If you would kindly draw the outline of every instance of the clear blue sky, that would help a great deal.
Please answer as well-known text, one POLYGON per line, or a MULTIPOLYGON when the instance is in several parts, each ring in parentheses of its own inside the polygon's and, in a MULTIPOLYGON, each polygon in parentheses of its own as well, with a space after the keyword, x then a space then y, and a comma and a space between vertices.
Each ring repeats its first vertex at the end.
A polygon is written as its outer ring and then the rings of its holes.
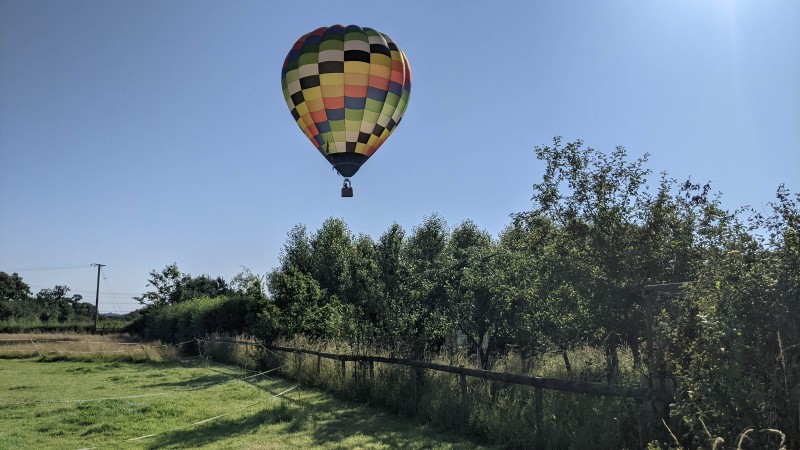
POLYGON ((650 167, 679 179, 710 180, 728 209, 770 202, 779 183, 800 192, 800 1, 570 1, 566 2, 406 1, 169 1, 0 1, 0 270, 18 271, 34 290, 64 283, 93 302, 96 272, 88 263, 107 263, 101 283, 101 312, 131 310, 130 296, 145 291, 149 272, 176 261, 183 272, 231 278, 244 265, 261 274, 275 267, 289 228, 300 222, 315 231, 327 217, 342 217, 354 232, 378 236, 395 221, 409 230, 435 212, 454 225, 468 218, 495 235, 509 222, 509 214, 529 209, 533 183, 540 179, 543 167, 531 150, 559 135, 606 151, 623 144, 633 157, 650 152, 650 167), (390 36, 408 55, 414 79, 409 108, 400 127, 353 179, 355 198, 340 198, 341 181, 293 122, 282 97, 279 72, 285 55, 299 36, 318 27, 339 23, 372 27, 390 36), (18 270, 73 265, 78 269, 18 270))

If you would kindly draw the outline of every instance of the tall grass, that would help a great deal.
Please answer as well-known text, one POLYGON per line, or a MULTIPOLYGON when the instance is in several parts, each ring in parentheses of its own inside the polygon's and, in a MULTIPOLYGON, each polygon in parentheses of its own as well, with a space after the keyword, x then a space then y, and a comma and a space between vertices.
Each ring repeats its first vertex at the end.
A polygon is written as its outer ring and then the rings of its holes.
POLYGON ((124 362, 163 361, 177 358, 180 350, 174 346, 164 345, 159 342, 150 342, 146 344, 137 341, 127 335, 108 335, 102 336, 96 335, 69 333, 19 333, 17 334, 0 334, 0 359, 17 359, 38 357, 40 361, 47 362, 68 360, 72 361, 99 362, 119 361, 124 362))
MULTIPOLYGON (((534 445, 550 448, 579 449, 616 448, 643 448, 651 437, 653 413, 632 399, 602 397, 553 391, 543 391, 541 428, 537 429, 535 388, 467 377, 467 402, 462 405, 458 375, 397 365, 374 363, 371 376, 368 363, 347 362, 343 373, 342 362, 304 354, 287 354, 279 352, 265 354, 265 365, 272 367, 283 366, 283 376, 332 392, 343 398, 380 406, 402 416, 433 425, 442 430, 461 433, 481 442, 513 448, 529 448, 534 445)), ((571 354, 572 371, 567 374, 560 355, 523 362, 517 354, 510 353, 495 361, 493 370, 538 376, 605 382, 604 353, 600 349, 584 348, 571 354)), ((342 344, 311 342, 302 337, 278 343, 285 346, 312 349, 329 353, 391 356, 385 353, 354 349, 342 344)), ((634 384, 641 374, 634 369, 630 352, 622 350, 621 355, 621 378, 624 384, 634 384)), ((477 367, 473 359, 451 355, 431 358, 436 363, 477 367)))

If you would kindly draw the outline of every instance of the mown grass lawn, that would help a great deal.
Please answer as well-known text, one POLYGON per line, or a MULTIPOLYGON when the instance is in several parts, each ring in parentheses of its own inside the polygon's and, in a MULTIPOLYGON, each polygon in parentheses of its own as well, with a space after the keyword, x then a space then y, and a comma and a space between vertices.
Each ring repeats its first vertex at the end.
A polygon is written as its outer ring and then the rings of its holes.
POLYGON ((209 365, 196 361, 160 363, 45 361, 38 359, 0 359, 0 449, 35 448, 227 448, 263 449, 316 448, 344 449, 359 448, 461 449, 484 448, 459 438, 438 433, 428 428, 370 407, 343 402, 319 391, 298 387, 281 396, 276 395, 296 386, 288 381, 263 375, 246 379, 254 373, 230 367, 209 365))

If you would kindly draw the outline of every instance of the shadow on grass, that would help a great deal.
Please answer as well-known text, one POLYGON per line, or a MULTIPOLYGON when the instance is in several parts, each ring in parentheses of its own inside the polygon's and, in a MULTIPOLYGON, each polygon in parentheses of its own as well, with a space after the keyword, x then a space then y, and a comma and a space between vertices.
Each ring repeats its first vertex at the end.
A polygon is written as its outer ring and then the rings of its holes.
POLYGON ((262 425, 268 423, 275 423, 276 419, 273 409, 267 409, 242 418, 232 419, 222 418, 212 422, 168 433, 155 439, 148 447, 152 449, 167 448, 195 448, 221 440, 228 439, 235 436, 253 433, 262 425))
POLYGON ((341 400, 329 400, 313 404, 315 414, 319 414, 322 420, 317 421, 311 433, 312 438, 315 445, 327 444, 331 448, 344 449, 364 445, 387 446, 391 448, 418 449, 441 448, 483 448, 474 443, 466 442, 460 438, 436 432, 412 420, 391 414, 374 407, 357 405, 341 400), (352 438, 356 440, 350 443, 335 445, 352 438))
POLYGON ((206 388, 232 380, 236 376, 223 374, 216 374, 214 375, 203 375, 178 381, 169 381, 157 383, 152 383, 144 385, 144 387, 151 388, 195 389, 201 389, 206 388))
MULTIPOLYGON (((164 434, 150 443, 148 448, 195 448, 221 441, 258 432, 264 425, 286 424, 285 428, 273 429, 263 433, 277 433, 287 435, 295 433, 310 438, 309 446, 339 449, 367 446, 416 449, 441 448, 481 448, 474 444, 461 442, 457 439, 420 430, 419 425, 410 421, 387 415, 369 407, 363 407, 327 398, 326 395, 314 392, 311 401, 286 400, 241 418, 224 418, 164 434)), ((273 436, 272 440, 282 442, 273 436)))
MULTIPOLYGON (((308 431, 315 446, 325 446, 329 448, 346 449, 362 445, 417 449, 440 448, 488 448, 444 433, 434 431, 415 421, 385 411, 377 407, 364 405, 342 399, 316 388, 301 388, 300 391, 295 391, 281 398, 286 402, 291 404, 299 410, 295 413, 298 426, 308 431), (362 439, 365 441, 336 445, 351 438, 362 439)), ((277 379, 282 385, 261 386, 254 382, 249 382, 252 386, 274 395, 294 384, 284 379, 277 379)))

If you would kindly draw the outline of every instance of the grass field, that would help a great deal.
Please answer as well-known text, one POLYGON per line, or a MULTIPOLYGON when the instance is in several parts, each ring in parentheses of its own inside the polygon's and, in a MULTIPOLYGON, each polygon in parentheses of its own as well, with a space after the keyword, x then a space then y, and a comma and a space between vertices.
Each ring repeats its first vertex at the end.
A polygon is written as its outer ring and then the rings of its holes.
POLYGON ((427 428, 373 408, 343 402, 323 393, 294 385, 288 381, 227 366, 209 365, 203 361, 189 360, 166 362, 128 362, 122 354, 122 361, 113 361, 109 355, 95 361, 73 361, 60 357, 0 359, 0 448, 243 448, 248 449, 337 448, 484 448, 459 438, 437 433, 427 428))

